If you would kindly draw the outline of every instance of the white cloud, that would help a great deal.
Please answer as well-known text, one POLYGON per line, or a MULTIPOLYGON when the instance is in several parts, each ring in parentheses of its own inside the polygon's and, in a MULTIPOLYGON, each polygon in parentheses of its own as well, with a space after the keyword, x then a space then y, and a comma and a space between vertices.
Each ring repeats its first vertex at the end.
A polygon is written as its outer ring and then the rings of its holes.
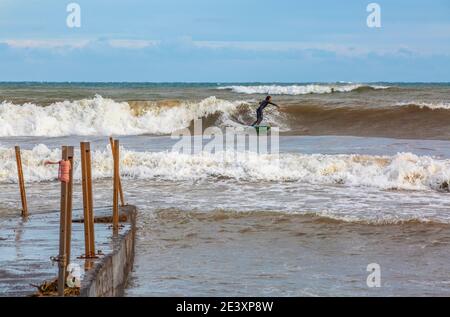
POLYGON ((154 48, 162 46, 175 47, 178 45, 204 49, 218 50, 229 49, 236 51, 277 52, 301 51, 306 53, 310 50, 313 55, 315 50, 334 54, 338 56, 349 57, 367 56, 368 54, 387 55, 398 55, 405 56, 405 51, 411 56, 424 56, 438 54, 450 55, 450 51, 439 52, 430 48, 416 47, 412 47, 400 44, 371 45, 365 45, 354 43, 348 41, 344 44, 336 44, 321 42, 266 41, 196 41, 189 38, 177 38, 179 39, 169 41, 134 39, 12 39, 0 40, 0 44, 5 44, 12 48, 29 48, 46 49, 58 51, 69 49, 75 49, 86 48, 97 43, 105 44, 111 48, 124 49, 137 49, 154 48))
POLYGON ((161 41, 155 40, 144 40, 124 39, 114 39, 108 41, 108 44, 113 47, 121 48, 138 49, 142 48, 155 47, 159 45, 161 41))
POLYGON ((0 43, 4 43, 13 48, 44 48, 51 49, 68 47, 73 48, 81 48, 86 46, 92 41, 85 39, 76 39, 78 40, 70 39, 41 39, 37 40, 33 39, 8 39, 6 40, 0 41, 0 43))
POLYGON ((282 52, 292 50, 304 51, 311 50, 318 50, 333 53, 337 55, 351 57, 366 55, 370 53, 374 53, 383 55, 386 54, 394 53, 399 49, 405 47, 385 47, 381 48, 377 47, 371 48, 366 45, 357 45, 351 44, 345 45, 322 43, 300 42, 275 42, 266 41, 262 42, 242 41, 195 41, 194 44, 199 48, 222 49, 226 48, 244 50, 265 51, 282 52))
MULTIPOLYGON (((4 43, 12 48, 34 48, 49 49, 72 48, 82 48, 100 41, 96 39, 7 39, 5 40, 0 40, 0 43, 4 43)), ((116 48, 121 48, 138 49, 143 48, 154 47, 159 45, 160 41, 154 40, 146 40, 124 39, 113 39, 111 40, 101 41, 99 42, 106 42, 110 46, 116 48)))

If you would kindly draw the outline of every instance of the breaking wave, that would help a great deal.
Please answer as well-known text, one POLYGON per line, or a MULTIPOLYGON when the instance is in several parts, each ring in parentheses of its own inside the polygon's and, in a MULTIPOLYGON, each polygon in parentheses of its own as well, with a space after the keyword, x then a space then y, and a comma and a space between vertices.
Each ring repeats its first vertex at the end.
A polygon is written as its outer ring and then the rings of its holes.
MULTIPOLYGON (((48 106, 42 106, 31 103, 19 105, 4 101, 0 105, 0 137, 21 136, 35 136, 56 137, 74 135, 95 136, 152 134, 156 135, 169 134, 182 128, 192 128, 192 120, 202 119, 203 127, 215 126, 222 127, 240 127, 247 126, 255 120, 255 110, 258 104, 253 100, 224 100, 212 96, 196 102, 192 101, 172 100, 118 102, 98 95, 93 98, 73 101, 54 102, 48 106)), ((409 138, 447 138, 450 134, 450 117, 446 113, 450 108, 450 104, 446 102, 401 102, 379 107, 367 107, 356 104, 332 105, 313 100, 304 100, 286 105, 280 110, 269 108, 264 112, 264 124, 279 127, 281 132, 288 131, 292 134, 307 134, 318 135, 329 134, 400 137, 409 138)))
POLYGON ((418 108, 423 109, 425 108, 434 110, 437 109, 441 109, 450 110, 450 103, 448 102, 439 102, 435 103, 427 102, 420 102, 412 101, 410 102, 402 102, 396 103, 396 106, 403 107, 414 107, 418 108))
POLYGON ((396 103, 373 107, 355 104, 349 105, 327 105, 312 101, 305 101, 300 104, 284 108, 283 113, 288 120, 287 124, 291 134, 324 135, 344 135, 390 137, 399 138, 436 139, 448 139, 450 135, 450 128, 449 103, 396 103))
POLYGON ((248 94, 261 94, 284 95, 293 95, 316 94, 324 94, 338 92, 346 92, 370 90, 384 89, 391 88, 387 86, 355 84, 338 84, 334 85, 314 84, 308 84, 304 85, 259 85, 251 86, 239 85, 218 87, 218 89, 227 89, 237 93, 248 94))
POLYGON ((193 119, 206 118, 215 116, 213 124, 224 125, 232 123, 240 125, 239 121, 232 120, 232 116, 238 118, 243 114, 252 114, 254 112, 247 101, 229 101, 218 99, 214 97, 209 97, 198 102, 183 102, 175 101, 171 103, 163 102, 159 104, 155 102, 119 102, 96 95, 95 98, 72 101, 57 102, 45 107, 30 103, 19 105, 4 101, 0 105, 0 137, 13 136, 45 136, 54 137, 72 135, 128 135, 151 134, 169 134, 176 130, 189 127, 193 119))
MULTIPOLYGON (((140 152, 121 149, 121 170, 123 177, 134 179, 144 179, 177 181, 181 180, 224 179, 248 182, 260 181, 275 182, 298 182, 316 184, 358 187, 369 187, 390 190, 448 190, 450 181, 450 160, 440 160, 427 156, 419 156, 409 153, 399 153, 393 156, 348 155, 298 154, 282 154, 278 157, 272 154, 263 155, 251 152, 228 151, 215 153, 183 154, 176 152, 140 152)), ((60 149, 50 149, 41 143, 30 150, 22 150, 22 157, 25 181, 30 182, 50 181, 56 179, 57 173, 55 166, 43 166, 44 160, 58 160, 61 156, 60 149)), ((111 177, 113 164, 110 148, 108 147, 92 151, 93 177, 98 179, 111 177)), ((0 148, 0 183, 10 183, 17 182, 17 176, 14 149, 0 148)), ((80 179, 80 163, 77 158, 74 164, 74 178, 80 179)))
POLYGON ((157 219, 179 222, 185 224, 187 219, 193 219, 203 222, 220 222, 227 221, 231 219, 266 219, 258 229, 268 229, 264 226, 269 226, 272 228, 278 224, 283 225, 300 222, 305 220, 309 223, 328 224, 338 224, 353 223, 357 224, 381 226, 386 225, 409 225, 413 226, 422 225, 449 225, 448 219, 431 218, 420 214, 403 215, 400 217, 397 215, 374 215, 366 214, 362 215, 357 213, 353 214, 332 213, 325 210, 316 212, 306 211, 292 212, 294 211, 268 211, 260 210, 248 211, 217 209, 207 211, 196 209, 187 210, 176 208, 166 208, 156 210, 156 215, 157 219))

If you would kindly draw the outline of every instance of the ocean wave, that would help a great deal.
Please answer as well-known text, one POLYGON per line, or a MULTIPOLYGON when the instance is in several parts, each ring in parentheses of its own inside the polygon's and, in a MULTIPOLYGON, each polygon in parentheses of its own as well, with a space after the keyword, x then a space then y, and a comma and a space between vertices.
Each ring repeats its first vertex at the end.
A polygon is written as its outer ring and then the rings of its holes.
MULTIPOLYGON (((18 105, 5 101, 0 104, 0 137, 23 136, 33 136, 56 137, 74 135, 95 136, 152 134, 157 135, 169 134, 182 128, 192 128, 192 120, 201 119, 204 128, 212 126, 241 128, 250 124, 255 120, 255 110, 258 104, 253 100, 223 100, 213 96, 197 101, 170 100, 118 102, 98 95, 90 99, 58 102, 45 106, 28 103, 18 105)), ((450 104, 443 102, 439 103, 425 102, 404 102, 381 107, 365 107, 357 105, 345 105, 331 106, 325 103, 306 101, 302 101, 297 104, 289 104, 281 109, 268 108, 264 113, 264 123, 279 128, 281 132, 289 132, 295 134, 326 134, 359 135, 428 138, 445 138, 449 133, 450 119, 439 112, 450 110, 450 104), (418 124, 422 126, 421 130, 416 129, 418 124)))
POLYGON ((283 95, 293 95, 316 94, 324 94, 336 92, 347 92, 369 90, 384 89, 391 88, 387 86, 356 84, 335 85, 315 84, 308 84, 306 85, 261 85, 249 86, 239 85, 218 87, 218 89, 227 89, 237 93, 248 94, 260 94, 283 95))
MULTIPOLYGON (((0 137, 13 136, 45 136, 52 137, 74 135, 129 135, 152 134, 168 134, 179 129, 188 127, 193 120, 210 116, 218 115, 216 125, 224 125, 230 121, 231 116, 240 114, 243 107, 245 113, 253 113, 248 102, 244 101, 229 101, 218 99, 212 96, 197 102, 181 102, 169 104, 160 104, 144 102, 145 106, 138 109, 130 102, 118 102, 98 95, 93 98, 74 101, 57 102, 45 107, 30 103, 19 105, 4 101, 0 105, 0 137)), ((235 125, 240 123, 234 121, 235 125)))
POLYGON ((438 102, 434 103, 428 102, 408 101, 410 102, 400 102, 395 104, 396 106, 403 107, 416 107, 422 109, 426 108, 434 110, 439 109, 441 109, 450 110, 450 103, 448 102, 438 102))
MULTIPOLYGON (((182 180, 223 179, 248 182, 262 181, 273 182, 295 182, 356 187, 370 187, 389 190, 448 190, 450 181, 450 160, 438 160, 428 156, 419 156, 409 153, 399 153, 393 156, 298 154, 263 155, 251 152, 230 151, 215 153, 202 153, 191 155, 174 152, 140 152, 123 149, 121 151, 121 170, 123 177, 134 179, 144 179, 178 181, 182 180)), ((59 149, 51 149, 41 144, 30 150, 22 150, 22 159, 24 167, 24 175, 27 182, 54 181, 57 175, 55 167, 42 165, 45 160, 58 160, 61 154, 59 149)), ((98 179, 111 177, 113 164, 109 146, 105 148, 92 151, 93 177, 98 179)), ((0 148, 0 183, 17 182, 17 176, 14 149, 0 148)), ((74 165, 74 178, 80 180, 80 162, 76 159, 74 165)))
POLYGON ((417 214, 405 215, 390 215, 386 214, 380 215, 364 215, 364 217, 357 213, 353 215, 326 211, 327 210, 313 212, 307 211, 299 211, 295 212, 289 211, 268 211, 264 210, 244 211, 229 209, 217 209, 205 211, 206 210, 191 209, 187 210, 176 208, 168 208, 164 209, 159 209, 155 212, 157 219, 167 220, 176 222, 185 223, 186 219, 194 219, 198 221, 211 222, 221 222, 236 219, 254 218, 267 219, 264 223, 272 227, 277 224, 295 223, 298 221, 307 221, 308 223, 329 224, 351 223, 355 224, 380 226, 391 225, 408 225, 412 226, 423 225, 448 225, 449 221, 445 219, 433 218, 417 214))
POLYGON ((394 103, 373 107, 355 104, 349 105, 329 105, 311 101, 306 101, 299 104, 283 108, 282 111, 286 119, 279 122, 285 122, 291 134, 326 135, 343 135, 425 139, 436 139, 447 140, 450 135, 450 116, 443 112, 448 112, 445 104, 410 105, 410 103, 398 105, 394 103))

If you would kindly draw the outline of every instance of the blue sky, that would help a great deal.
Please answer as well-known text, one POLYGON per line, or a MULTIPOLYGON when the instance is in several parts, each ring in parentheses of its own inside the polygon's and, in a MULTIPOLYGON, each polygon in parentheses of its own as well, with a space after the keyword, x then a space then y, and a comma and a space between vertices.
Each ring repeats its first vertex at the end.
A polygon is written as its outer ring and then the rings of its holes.
POLYGON ((59 0, 0 0, 0 81, 160 81, 242 82, 255 81, 264 82, 355 81, 450 81, 450 0, 392 0, 374 1, 351 0, 342 1, 324 0, 305 1, 285 0, 91 0, 66 1, 59 0), (381 28, 369 28, 366 24, 367 13, 366 6, 373 1, 381 7, 381 28), (73 1, 81 6, 81 28, 68 28, 66 6, 73 1))

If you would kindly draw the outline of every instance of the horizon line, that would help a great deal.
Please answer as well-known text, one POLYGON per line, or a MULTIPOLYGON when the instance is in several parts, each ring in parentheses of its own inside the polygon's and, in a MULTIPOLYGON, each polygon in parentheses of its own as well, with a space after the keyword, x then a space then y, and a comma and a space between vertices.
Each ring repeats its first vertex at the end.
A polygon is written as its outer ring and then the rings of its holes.
POLYGON ((49 84, 233 84, 237 83, 244 84, 358 84, 356 83, 365 84, 385 83, 400 84, 450 84, 450 81, 379 81, 300 81, 296 82, 292 81, 225 81, 156 81, 33 81, 4 81, 0 80, 0 84, 9 84, 13 83, 15 84, 26 83, 49 84))

